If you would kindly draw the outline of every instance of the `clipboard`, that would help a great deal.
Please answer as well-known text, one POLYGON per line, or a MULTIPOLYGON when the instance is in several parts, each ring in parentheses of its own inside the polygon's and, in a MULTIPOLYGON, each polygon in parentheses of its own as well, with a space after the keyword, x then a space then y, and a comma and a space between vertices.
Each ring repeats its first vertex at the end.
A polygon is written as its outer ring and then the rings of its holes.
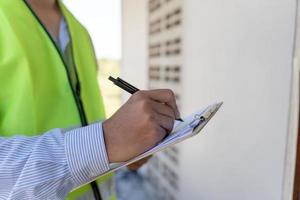
MULTIPOLYGON (((137 161, 154 154, 183 141, 196 135, 200 133, 200 132, 205 126, 212 118, 217 112, 220 108, 224 102, 219 102, 221 103, 217 103, 207 106, 207 107, 188 116, 183 119, 183 122, 176 121, 174 125, 173 130, 167 137, 158 144, 147 151, 136 157, 126 162, 118 163, 114 163, 110 164, 111 170, 107 171, 106 173, 101 175, 102 176, 108 174, 117 170, 123 167, 131 164, 137 161)), ((96 180, 98 178, 98 177, 94 179, 96 180)))
POLYGON ((137 161, 156 153, 164 150, 167 148, 183 141, 198 134, 205 126, 217 112, 220 108, 224 102, 221 102, 210 105, 203 109, 194 113, 183 119, 183 122, 176 121, 174 125, 173 131, 162 141, 158 144, 149 150, 134 158, 126 162, 120 163, 114 163, 110 166, 113 168, 109 172, 115 171, 123 167, 131 164, 137 161))

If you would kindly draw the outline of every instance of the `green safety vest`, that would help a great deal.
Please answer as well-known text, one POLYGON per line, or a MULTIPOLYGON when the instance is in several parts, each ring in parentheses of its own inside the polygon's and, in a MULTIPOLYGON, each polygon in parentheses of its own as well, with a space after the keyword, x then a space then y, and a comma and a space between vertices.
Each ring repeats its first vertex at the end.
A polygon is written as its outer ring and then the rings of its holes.
MULTIPOLYGON (((91 123, 105 119, 104 109, 96 77, 97 73, 97 64, 92 44, 88 33, 84 27, 78 22, 62 3, 59 3, 68 25, 72 42, 73 55, 77 73, 80 84, 80 91, 74 91, 70 85, 69 78, 65 64, 60 53, 47 32, 23 0, 0 0, 0 85, 0 136, 9 137, 19 134, 30 136, 35 136, 52 129, 57 128, 67 128, 91 123)), ((112 189, 112 175, 108 175, 100 178, 97 182, 100 186, 104 199, 117 199, 114 191, 110 192, 112 189)), ((90 183, 70 193, 67 199, 82 199, 89 196, 92 192, 90 183)))

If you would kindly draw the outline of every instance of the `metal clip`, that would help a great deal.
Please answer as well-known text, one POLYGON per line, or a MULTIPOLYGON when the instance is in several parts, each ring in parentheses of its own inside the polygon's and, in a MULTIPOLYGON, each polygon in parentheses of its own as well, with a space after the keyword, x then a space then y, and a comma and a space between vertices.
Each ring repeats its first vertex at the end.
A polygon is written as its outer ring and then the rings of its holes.
POLYGON ((193 121, 189 123, 189 125, 192 129, 193 128, 199 125, 200 123, 205 121, 205 117, 201 116, 203 115, 198 114, 197 113, 194 117, 193 121), (196 123, 197 121, 197 125, 196 123))

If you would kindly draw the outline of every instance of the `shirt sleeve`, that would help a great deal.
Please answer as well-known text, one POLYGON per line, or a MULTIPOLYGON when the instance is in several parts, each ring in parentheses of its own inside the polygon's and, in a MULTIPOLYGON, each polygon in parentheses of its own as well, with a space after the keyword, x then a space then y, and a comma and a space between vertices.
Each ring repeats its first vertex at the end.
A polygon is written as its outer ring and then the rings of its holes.
POLYGON ((34 137, 28 137, 18 136, 10 138, 6 138, 0 137, 0 199, 64 199, 70 191, 79 186, 89 182, 101 175, 110 170, 104 139, 102 127, 102 123, 97 123, 84 127, 78 128, 65 132, 61 129, 54 129, 40 136, 34 137))

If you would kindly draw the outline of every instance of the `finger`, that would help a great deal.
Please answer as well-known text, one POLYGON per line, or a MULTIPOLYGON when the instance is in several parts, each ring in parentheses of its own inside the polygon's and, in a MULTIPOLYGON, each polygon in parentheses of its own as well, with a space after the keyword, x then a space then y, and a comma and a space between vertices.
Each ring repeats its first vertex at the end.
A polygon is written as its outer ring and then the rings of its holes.
POLYGON ((170 133, 172 131, 174 123, 174 119, 164 115, 157 113, 156 112, 155 119, 160 126, 161 127, 167 131, 167 133, 170 133))
POLYGON ((127 168, 132 171, 135 171, 139 169, 141 167, 135 163, 132 164, 128 165, 127 168))
POLYGON ((148 162, 148 160, 152 157, 146 157, 136 162, 137 165, 140 166, 141 166, 148 162))
POLYGON ((172 90, 166 89, 158 89, 156 90, 142 91, 153 100, 159 102, 168 104, 173 109, 176 114, 176 118, 179 118, 180 116, 180 115, 176 102, 175 96, 172 90))
POLYGON ((148 162, 148 160, 152 157, 150 156, 148 157, 146 157, 138 161, 127 166, 128 168, 128 169, 132 170, 136 170, 138 169, 148 162))
POLYGON ((157 140, 156 145, 158 144, 167 136, 168 132, 169 131, 165 131, 167 130, 160 125, 157 125, 156 131, 157 130, 156 132, 157 136, 157 140))
POLYGON ((147 161, 153 157, 153 155, 150 155, 146 157, 141 160, 147 160, 147 161))
POLYGON ((153 108, 155 112, 159 114, 164 115, 172 119, 173 120, 175 120, 176 116, 176 114, 173 109, 169 106, 165 104, 164 104, 154 101, 151 102, 153 108))

